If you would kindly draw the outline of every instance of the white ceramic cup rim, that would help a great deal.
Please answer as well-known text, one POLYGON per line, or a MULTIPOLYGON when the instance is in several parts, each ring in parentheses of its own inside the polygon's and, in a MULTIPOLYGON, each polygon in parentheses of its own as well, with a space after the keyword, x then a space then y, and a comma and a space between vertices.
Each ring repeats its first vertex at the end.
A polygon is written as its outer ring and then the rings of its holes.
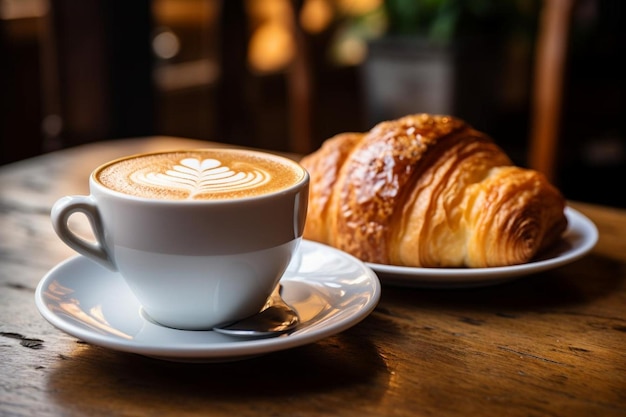
POLYGON ((247 200, 256 200, 271 199, 278 195, 291 193, 300 189, 310 181, 310 177, 307 170, 294 160, 268 152, 252 150, 232 148, 195 148, 193 149, 174 149, 161 151, 138 153, 117 158, 104 163, 99 166, 92 171, 89 178, 89 184, 92 189, 96 189, 101 193, 110 195, 119 198, 162 205, 179 205, 184 204, 199 205, 208 204, 215 205, 238 204, 247 200), (213 151, 231 153, 241 153, 250 154, 262 158, 271 159, 285 165, 287 165, 297 171, 301 171, 302 174, 300 178, 292 184, 266 193, 250 196, 240 196, 231 198, 209 199, 168 199, 148 197, 134 195, 115 190, 105 185, 97 179, 98 173, 104 169, 117 163, 122 161, 145 156, 178 153, 208 152, 213 151))

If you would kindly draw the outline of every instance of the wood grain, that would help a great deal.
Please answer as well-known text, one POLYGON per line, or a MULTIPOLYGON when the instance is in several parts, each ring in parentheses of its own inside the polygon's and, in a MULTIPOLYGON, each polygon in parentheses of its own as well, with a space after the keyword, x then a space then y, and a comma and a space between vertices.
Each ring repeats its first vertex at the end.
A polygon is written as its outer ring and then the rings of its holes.
POLYGON ((52 203, 62 195, 86 193, 88 172, 103 161, 125 154, 172 147, 207 146, 206 142, 161 137, 85 145, 0 167, 0 415, 5 416, 193 416, 197 415, 252 416, 260 415, 299 416, 626 416, 626 211, 576 202, 570 204, 593 220, 600 232, 600 241, 591 254, 573 264, 497 286, 460 290, 426 290, 385 285, 380 303, 371 315, 349 330, 313 344, 238 362, 191 364, 167 362, 88 345, 54 328, 40 316, 33 301, 36 284, 50 268, 74 253, 55 237, 48 216, 52 203))

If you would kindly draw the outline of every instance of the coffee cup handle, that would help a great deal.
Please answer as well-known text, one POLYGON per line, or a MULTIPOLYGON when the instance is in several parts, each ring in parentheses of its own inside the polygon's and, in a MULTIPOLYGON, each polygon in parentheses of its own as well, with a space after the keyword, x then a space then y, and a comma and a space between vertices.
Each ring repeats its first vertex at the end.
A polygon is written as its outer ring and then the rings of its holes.
POLYGON ((109 269, 117 272, 117 270, 104 239, 104 231, 99 211, 92 197, 88 196, 67 196, 58 200, 53 206, 51 212, 51 218, 54 230, 63 242, 79 253, 99 263, 109 269), (79 236, 69 228, 68 223, 70 217, 77 213, 83 213, 87 218, 96 239, 94 243, 79 236))

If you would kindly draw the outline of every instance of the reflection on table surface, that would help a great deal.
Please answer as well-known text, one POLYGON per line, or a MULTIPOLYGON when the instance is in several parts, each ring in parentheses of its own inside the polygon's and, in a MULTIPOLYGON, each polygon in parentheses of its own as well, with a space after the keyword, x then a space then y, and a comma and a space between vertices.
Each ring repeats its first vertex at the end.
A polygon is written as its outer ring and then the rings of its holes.
POLYGON ((33 301, 36 285, 53 266, 76 254, 57 238, 50 225, 49 212, 52 203, 63 194, 86 194, 88 173, 97 165, 115 157, 148 150, 214 145, 208 142, 162 137, 151 137, 80 146, 0 167, 0 284, 0 381, 0 414, 49 416, 72 415, 230 415, 377 416, 381 415, 498 416, 552 415, 557 416, 624 415, 626 378, 626 214, 624 210, 570 201, 569 205, 593 221, 599 232, 599 242, 588 255, 575 262, 498 285, 470 289, 434 290, 383 285, 380 302, 371 314, 350 329, 309 344, 240 361, 204 364, 174 363, 91 345, 58 330, 41 317, 33 301))

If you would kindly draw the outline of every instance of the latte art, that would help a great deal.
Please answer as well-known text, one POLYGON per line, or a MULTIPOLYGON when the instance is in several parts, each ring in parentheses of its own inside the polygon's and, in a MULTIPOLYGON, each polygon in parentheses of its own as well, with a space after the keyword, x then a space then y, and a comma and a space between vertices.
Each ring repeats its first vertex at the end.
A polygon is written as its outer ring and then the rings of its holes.
POLYGON ((270 180, 271 175, 257 168, 251 167, 249 171, 235 171, 224 165, 217 159, 210 159, 184 158, 180 163, 164 173, 139 171, 131 174, 131 179, 138 184, 186 190, 189 192, 189 198, 193 198, 195 195, 210 192, 218 193, 242 190, 259 186, 270 180))
POLYGON ((112 190, 137 197, 164 200, 222 200, 255 197, 277 192, 296 185, 306 178, 306 171, 296 162, 274 155, 245 150, 223 149, 197 149, 189 150, 171 151, 133 155, 110 162, 96 170, 92 176, 95 181, 112 190))

